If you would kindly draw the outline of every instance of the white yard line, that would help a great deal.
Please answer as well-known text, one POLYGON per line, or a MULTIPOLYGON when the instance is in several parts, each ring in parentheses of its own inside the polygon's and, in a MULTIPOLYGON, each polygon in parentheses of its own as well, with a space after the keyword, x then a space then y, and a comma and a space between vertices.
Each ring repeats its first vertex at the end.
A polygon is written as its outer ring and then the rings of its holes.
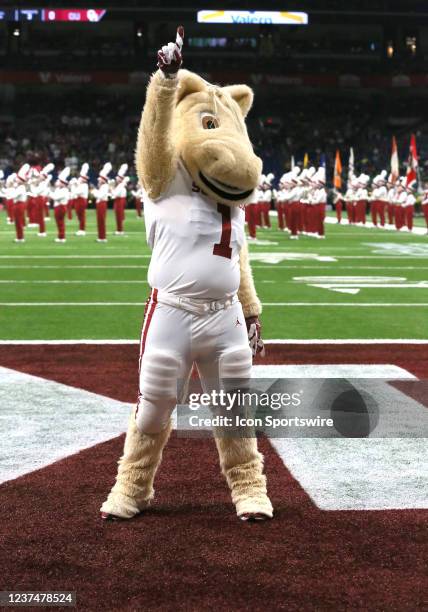
MULTIPOLYGON (((284 269, 294 269, 325 270, 329 270, 333 272, 337 270, 347 269, 354 270, 428 270, 428 266, 359 266, 346 266, 338 265, 320 266, 316 265, 308 266, 289 266, 280 264, 272 266, 273 265, 262 265, 260 266, 251 264, 252 270, 259 269, 275 270, 279 268, 284 269)), ((58 269, 63 269, 66 267, 58 267, 58 269)), ((18 265, 16 269, 21 268, 18 265)))
MULTIPOLYGON (((380 338, 376 339, 266 339, 264 344, 271 345, 277 344, 280 345, 296 344, 294 345, 341 345, 356 344, 367 345, 388 344, 392 345, 409 344, 413 344, 428 345, 428 339, 383 339, 380 338)), ((140 339, 69 339, 57 340, 0 340, 0 345, 102 345, 140 345, 140 339)))
MULTIPOLYGON (((147 284, 147 280, 0 280, 0 284, 147 284)), ((276 282, 274 281, 266 281, 269 282, 276 282)))
POLYGON ((148 259, 152 256, 150 254, 128 255, 113 254, 111 255, 59 255, 56 254, 48 255, 37 255, 30 254, 26 255, 0 255, 0 259, 32 259, 30 260, 39 259, 141 259, 143 258, 148 259))
POLYGON ((64 266, 39 265, 29 266, 10 266, 6 265, 4 266, 0 265, 0 269, 12 269, 16 270, 39 269, 58 269, 62 270, 69 269, 109 269, 147 269, 149 265, 134 265, 126 266, 118 265, 120 266, 108 265, 94 265, 64 266))
MULTIPOLYGON (((310 266, 291 266, 279 264, 273 265, 251 265, 253 270, 265 269, 270 270, 282 269, 289 270, 295 269, 322 270, 328 270, 333 271, 345 269, 357 270, 428 270, 428 266, 353 266, 339 265, 319 266, 315 264, 310 266)), ((25 270, 32 269, 51 270, 94 269, 105 269, 109 270, 122 269, 147 269, 149 266, 145 264, 141 265, 66 265, 62 266, 46 265, 15 265, 0 265, 0 269, 11 270, 25 270)))
MULTIPOLYGON (((266 302, 261 304, 268 307, 321 307, 365 307, 369 308, 374 307, 427 307, 428 303, 350 303, 328 302, 266 302)), ((0 302, 0 307, 4 306, 9 307, 29 307, 52 306, 56 307, 91 306, 105 306, 109 307, 114 306, 145 306, 146 302, 0 302)))

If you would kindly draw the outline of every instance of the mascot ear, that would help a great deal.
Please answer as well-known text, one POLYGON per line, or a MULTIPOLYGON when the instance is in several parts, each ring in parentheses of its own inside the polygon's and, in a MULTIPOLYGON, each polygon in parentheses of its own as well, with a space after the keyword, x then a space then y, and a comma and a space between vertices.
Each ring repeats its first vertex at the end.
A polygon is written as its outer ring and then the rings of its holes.
POLYGON ((233 98, 240 108, 243 117, 245 118, 252 106, 254 95, 252 89, 246 85, 243 84, 239 85, 233 85, 222 87, 222 91, 224 91, 230 95, 233 98))
POLYGON ((178 77, 179 81, 177 91, 177 104, 183 100, 187 96, 193 93, 201 92, 206 90, 206 83, 200 76, 187 70, 181 69, 178 73, 178 77))

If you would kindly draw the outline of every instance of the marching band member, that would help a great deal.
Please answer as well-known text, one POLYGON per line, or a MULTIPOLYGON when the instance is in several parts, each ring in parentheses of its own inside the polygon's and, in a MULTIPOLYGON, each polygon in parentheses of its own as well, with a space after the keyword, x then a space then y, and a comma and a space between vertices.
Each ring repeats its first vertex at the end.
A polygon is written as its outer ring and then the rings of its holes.
POLYGON ((46 220, 45 215, 45 211, 47 207, 47 202, 49 198, 51 177, 51 173, 54 169, 54 163, 49 163, 41 170, 38 178, 36 203, 37 211, 37 219, 39 227, 38 237, 47 237, 45 222, 46 220))
POLYGON ((388 192, 387 208, 388 224, 392 230, 395 219, 395 203, 397 195, 397 189, 398 185, 394 181, 391 173, 388 178, 387 186, 388 192))
POLYGON ((273 173, 269 173, 265 178, 265 182, 263 186, 262 205, 261 212, 262 222, 262 226, 267 228, 271 228, 270 215, 269 216, 271 206, 272 194, 272 182, 274 178, 273 173))
POLYGON ((428 185, 425 186, 425 191, 422 200, 422 210, 424 215, 427 228, 427 235, 428 233, 428 185))
POLYGON ((263 227, 263 215, 264 193, 264 188, 266 181, 266 176, 262 173, 260 180, 259 188, 255 191, 258 195, 258 200, 256 208, 256 227, 263 227))
POLYGON ((257 209, 260 195, 259 197, 258 189, 255 189, 252 196, 252 201, 248 202, 246 206, 246 211, 249 235, 248 236, 248 240, 256 240, 257 222, 257 209))
POLYGON ((35 227, 39 227, 38 218, 38 209, 37 205, 38 193, 38 181, 39 173, 37 169, 31 166, 28 173, 27 182, 27 204, 26 211, 28 219, 28 227, 31 228, 35 227))
POLYGON ((284 173, 279 181, 278 188, 276 192, 276 207, 278 218, 278 229, 284 231, 287 227, 285 211, 285 188, 283 180, 285 176, 284 173))
POLYGON ((67 213, 67 208, 70 196, 70 193, 68 187, 68 179, 70 172, 70 167, 65 167, 59 174, 54 188, 52 192, 52 196, 55 220, 57 225, 58 235, 54 242, 61 243, 66 243, 65 230, 65 220, 67 213))
POLYGON ((299 229, 300 205, 300 195, 302 190, 299 183, 299 177, 300 169, 298 166, 294 166, 289 174, 286 175, 287 185, 285 211, 285 217, 286 225, 293 236, 297 236, 297 232, 299 229))
POLYGON ((7 215, 7 224, 11 225, 14 224, 14 200, 16 187, 15 186, 16 177, 16 173, 13 173, 8 176, 6 180, 3 188, 3 192, 5 204, 7 215))
MULTIPOLYGON (((286 185, 286 220, 288 217, 288 225, 290 232, 290 239, 298 239, 298 233, 300 225, 301 207, 302 206, 300 201, 302 192, 302 188, 299 184, 298 170, 293 169, 291 173, 287 174, 285 179, 286 185)), ((304 179, 304 175, 305 171, 304 170, 300 176, 304 179)))
POLYGON ((346 208, 348 224, 355 224, 355 181, 352 176, 348 182, 348 186, 344 198, 346 204, 346 208))
POLYGON ((26 208, 28 200, 27 183, 30 170, 30 166, 26 162, 20 169, 16 175, 15 183, 14 202, 14 214, 16 234, 15 242, 20 243, 25 242, 24 233, 26 208))
POLYGON ((404 230, 412 231, 413 227, 414 210, 414 206, 416 202, 414 192, 416 185, 416 181, 413 181, 406 186, 406 178, 403 177, 403 187, 404 191, 400 198, 401 212, 401 221, 402 225, 401 229, 404 230))
POLYGON ((89 163, 84 163, 81 168, 79 176, 75 188, 75 211, 79 224, 79 228, 76 232, 76 236, 86 236, 86 210, 88 205, 89 187, 89 178, 88 173, 89 167, 89 163))
POLYGON ((103 243, 107 242, 106 233, 106 222, 107 206, 110 188, 108 181, 108 176, 112 168, 111 162, 106 162, 99 174, 98 181, 98 188, 94 190, 94 193, 96 201, 96 207, 97 225, 98 235, 97 242, 103 243))
POLYGON ((372 182, 372 191, 370 197, 370 207, 372 222, 374 226, 378 226, 378 215, 380 220, 380 224, 383 228, 385 224, 385 210, 387 194, 386 183, 386 172, 384 169, 379 175, 375 176, 372 182))
POLYGON ((300 210, 300 219, 299 232, 309 235, 315 235, 316 231, 316 226, 314 222, 314 215, 312 207, 312 198, 314 187, 314 177, 316 173, 316 169, 312 166, 306 170, 304 181, 305 188, 304 186, 303 196, 300 200, 301 205, 300 210))
POLYGON ((355 213, 356 219, 356 223, 360 225, 366 225, 366 215, 368 196, 367 186, 369 180, 369 176, 365 174, 361 174, 357 180, 358 187, 357 191, 355 195, 356 203, 356 209, 355 213))
POLYGON ((341 224, 342 218, 343 207, 344 197, 340 191, 336 188, 333 188, 332 194, 333 196, 333 202, 335 210, 337 222, 339 224, 341 224))
POLYGON ((72 220, 73 216, 72 212, 75 207, 76 192, 76 188, 78 180, 75 176, 69 180, 68 189, 69 187, 69 199, 67 205, 67 216, 68 220, 72 220))
POLYGON ((123 227, 123 223, 125 216, 125 212, 127 193, 127 184, 129 180, 129 177, 125 176, 129 165, 125 163, 121 165, 115 180, 115 185, 112 191, 112 197, 114 201, 114 207, 116 222, 116 228, 115 235, 124 235, 123 227))
POLYGON ((327 202, 327 193, 325 187, 325 182, 326 174, 325 167, 321 166, 318 170, 314 177, 315 188, 312 200, 313 206, 314 222, 315 234, 317 238, 321 239, 325 238, 324 222, 327 202))
POLYGON ((137 185, 135 189, 131 190, 131 193, 134 198, 135 207, 137 218, 141 218, 143 217, 142 213, 143 205, 143 192, 141 186, 137 185))

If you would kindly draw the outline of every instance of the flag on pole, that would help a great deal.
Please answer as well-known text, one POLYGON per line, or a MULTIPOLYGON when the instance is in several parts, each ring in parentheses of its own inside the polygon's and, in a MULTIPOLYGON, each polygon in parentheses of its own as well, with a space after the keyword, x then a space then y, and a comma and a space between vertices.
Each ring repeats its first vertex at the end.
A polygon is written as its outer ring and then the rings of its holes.
POLYGON ((295 162, 294 155, 292 155, 291 158, 291 168, 292 170, 295 166, 295 162))
POLYGON ((354 176, 354 154, 353 147, 350 147, 349 159, 348 164, 348 187, 351 180, 354 176))
POLYGON ((303 164, 303 168, 307 168, 309 164, 309 160, 308 153, 305 153, 304 155, 303 164))
POLYGON ((336 189, 340 190, 342 186, 342 178, 341 180, 342 166, 341 162, 340 153, 337 149, 336 154, 334 168, 334 173, 333 184, 336 189))
POLYGON ((391 183, 395 183, 399 176, 399 161, 398 156, 397 145, 395 136, 393 136, 392 141, 391 165, 391 183))
POLYGON ((415 134, 412 134, 411 137, 409 151, 408 163, 406 177, 406 187, 413 183, 417 181, 418 162, 416 142, 416 138, 415 134))

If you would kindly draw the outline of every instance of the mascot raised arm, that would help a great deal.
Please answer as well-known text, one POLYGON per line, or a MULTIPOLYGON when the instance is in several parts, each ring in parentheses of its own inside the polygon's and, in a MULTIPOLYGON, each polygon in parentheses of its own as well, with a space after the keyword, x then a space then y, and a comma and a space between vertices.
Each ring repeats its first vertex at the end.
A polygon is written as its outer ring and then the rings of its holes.
MULTIPOLYGON (((250 379, 253 355, 263 350, 258 317, 261 311, 251 272, 244 230, 244 206, 251 198, 261 175, 262 162, 254 153, 246 129, 245 118, 252 105, 253 93, 246 85, 219 86, 211 85, 195 73, 181 69, 184 32, 180 26, 175 42, 164 46, 158 53, 158 69, 150 80, 138 135, 136 164, 139 180, 144 190, 146 233, 152 252, 148 275, 151 292, 147 303, 141 336, 138 402, 131 418, 115 483, 100 512, 104 519, 130 519, 145 509, 154 496, 153 481, 171 431, 171 414, 182 397, 195 364, 205 392, 227 387, 227 381, 250 379)), ((217 430, 215 436, 222 471, 229 486, 238 517, 244 520, 264 520, 273 516, 273 509, 267 494, 262 455, 258 452, 256 436, 238 437, 223 434, 217 430)))

